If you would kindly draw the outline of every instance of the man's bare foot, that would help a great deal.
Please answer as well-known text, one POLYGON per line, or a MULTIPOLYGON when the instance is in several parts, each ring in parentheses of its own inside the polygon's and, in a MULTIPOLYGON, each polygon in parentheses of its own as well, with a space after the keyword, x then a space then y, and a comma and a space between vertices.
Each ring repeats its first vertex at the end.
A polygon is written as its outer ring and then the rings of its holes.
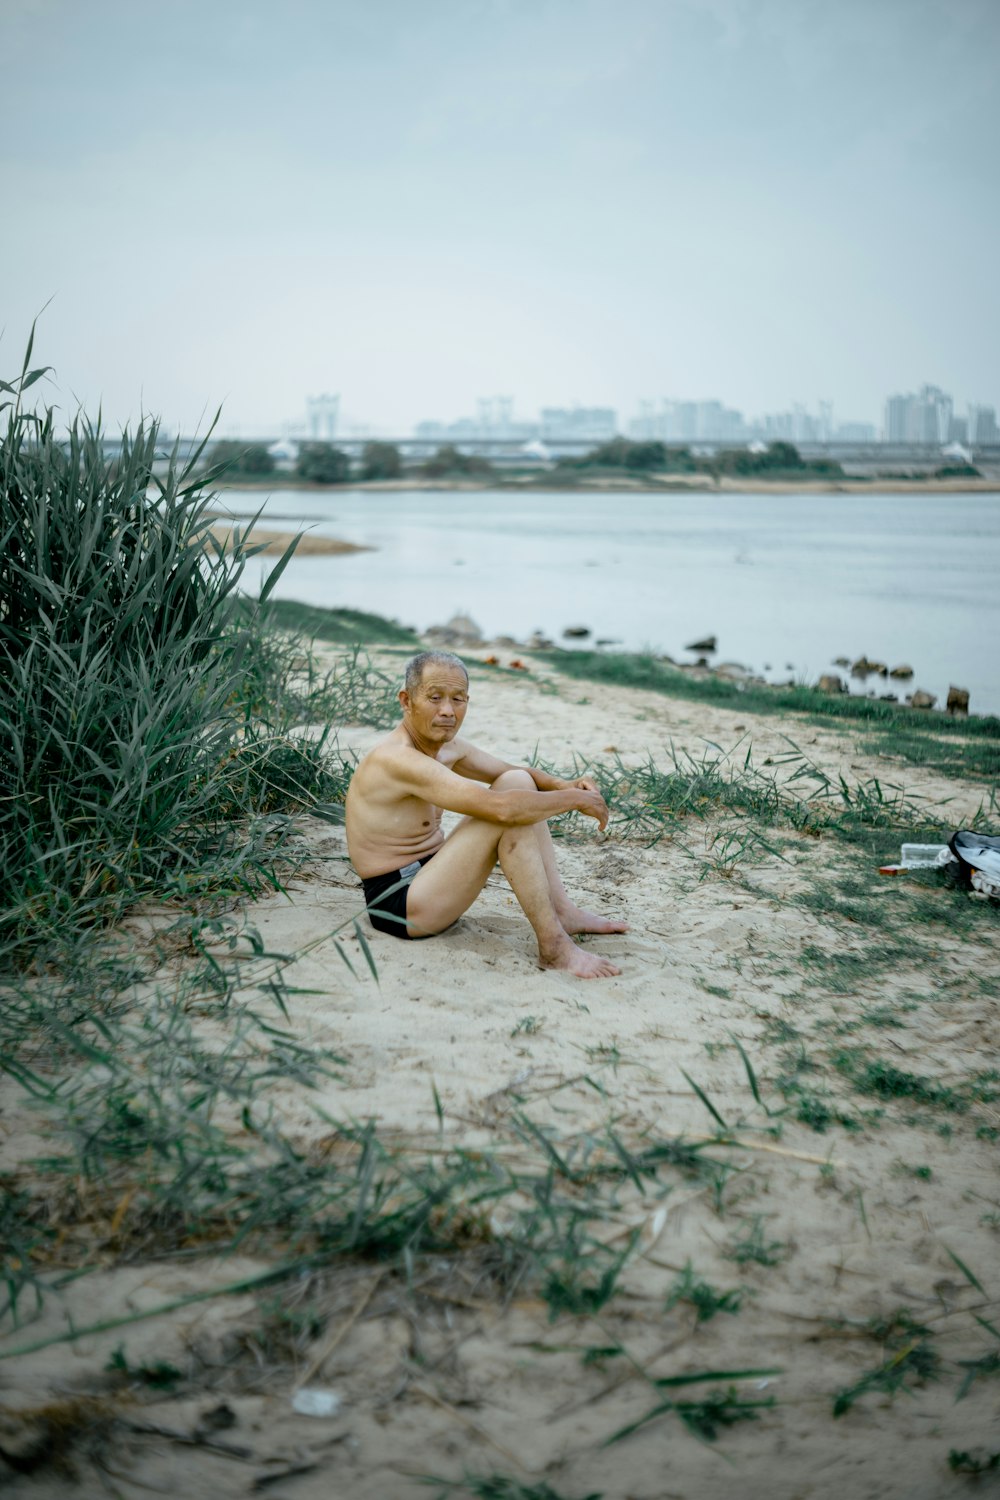
POLYGON ((563 971, 584 979, 611 977, 620 974, 621 970, 608 959, 601 955, 588 952, 577 945, 567 940, 565 947, 560 947, 547 954, 539 954, 539 963, 542 968, 563 971))
POLYGON ((630 930, 628 924, 621 920, 604 918, 593 912, 572 904, 557 913, 560 921, 566 932, 571 935, 584 933, 601 934, 624 933, 630 930))

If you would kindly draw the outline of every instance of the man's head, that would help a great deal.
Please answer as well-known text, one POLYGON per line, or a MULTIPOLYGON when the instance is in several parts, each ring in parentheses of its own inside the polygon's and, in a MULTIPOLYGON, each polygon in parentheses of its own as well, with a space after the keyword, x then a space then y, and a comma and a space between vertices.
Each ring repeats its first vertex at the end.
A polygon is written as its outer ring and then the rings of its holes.
POLYGON ((468 672, 461 658, 451 652, 435 651, 425 651, 414 656, 406 662, 404 685, 408 694, 413 695, 422 686, 425 673, 428 669, 439 668, 456 669, 464 676, 467 689, 468 685, 468 672))
POLYGON ((452 653, 429 651, 414 656, 406 663, 404 688, 398 693, 405 724, 417 744, 425 749, 446 743, 455 737, 464 719, 468 707, 469 685, 468 673, 461 659, 452 653))

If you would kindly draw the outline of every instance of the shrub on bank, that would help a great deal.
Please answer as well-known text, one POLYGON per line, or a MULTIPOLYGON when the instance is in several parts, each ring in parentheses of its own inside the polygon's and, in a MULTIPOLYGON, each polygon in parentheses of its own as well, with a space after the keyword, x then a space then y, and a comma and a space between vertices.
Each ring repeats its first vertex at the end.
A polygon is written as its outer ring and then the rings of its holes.
POLYGON ((634 472, 668 471, 674 469, 688 471, 697 464, 687 450, 671 450, 661 441, 633 441, 620 436, 600 445, 579 458, 561 458, 556 467, 564 469, 619 469, 634 472))
POLYGON ((466 454, 452 445, 444 445, 422 464, 419 472, 426 477, 436 478, 457 477, 480 478, 489 478, 495 475, 494 467, 485 459, 476 455, 466 454))
POLYGON ((296 461, 295 470, 297 477, 316 484, 335 484, 347 482, 350 477, 350 461, 346 453, 332 444, 323 442, 306 442, 301 445, 296 461))
POLYGON ((365 480, 388 480, 398 478, 402 471, 402 463, 399 449, 395 444, 378 441, 366 442, 362 455, 361 477, 365 480))
POLYGON ((265 477, 273 473, 275 468, 274 458, 263 443, 244 444, 233 440, 219 440, 211 448, 211 462, 214 470, 220 473, 223 469, 231 477, 265 477))
POLYGON ((704 464, 706 469, 717 474, 727 474, 743 476, 778 477, 788 475, 794 478, 807 476, 843 476, 841 464, 831 460, 804 460, 794 444, 783 441, 773 441, 762 452, 746 447, 722 450, 704 464))

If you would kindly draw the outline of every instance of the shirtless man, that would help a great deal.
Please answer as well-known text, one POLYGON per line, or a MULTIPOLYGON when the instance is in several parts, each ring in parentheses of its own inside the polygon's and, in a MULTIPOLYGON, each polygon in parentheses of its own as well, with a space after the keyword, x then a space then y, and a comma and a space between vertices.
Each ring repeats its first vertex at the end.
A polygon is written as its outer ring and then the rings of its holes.
POLYGON ((498 860, 537 937, 540 967, 564 970, 583 979, 620 974, 614 963, 573 943, 571 933, 624 933, 628 926, 579 908, 569 897, 558 875, 547 818, 570 811, 583 812, 605 829, 610 812, 590 777, 568 782, 535 768, 516 768, 457 737, 469 705, 469 678, 461 659, 449 653, 425 651, 407 663, 405 686, 399 693, 403 722, 361 760, 352 779, 346 802, 346 829, 351 862, 362 880, 372 926, 400 938, 426 938, 451 926, 478 897, 498 860), (443 809, 465 816, 445 839, 440 826, 443 809))

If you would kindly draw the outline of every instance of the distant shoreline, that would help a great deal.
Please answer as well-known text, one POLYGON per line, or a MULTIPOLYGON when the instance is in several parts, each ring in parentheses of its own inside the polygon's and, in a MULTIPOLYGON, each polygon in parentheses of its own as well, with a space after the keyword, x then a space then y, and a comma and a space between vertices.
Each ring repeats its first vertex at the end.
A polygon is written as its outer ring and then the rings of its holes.
POLYGON ((250 490, 268 492, 285 488, 326 494, 358 490, 375 493, 410 491, 443 492, 581 493, 626 491, 655 494, 835 494, 896 493, 905 494, 1000 493, 1000 477, 904 479, 899 478, 811 477, 764 480, 754 476, 713 479, 709 476, 687 475, 640 476, 624 472, 619 475, 598 474, 555 479, 553 475, 535 476, 514 479, 498 476, 485 480, 463 477, 452 479, 432 478, 417 475, 391 480, 350 480, 340 484, 321 484, 301 480, 292 475, 278 473, 263 477, 242 476, 234 482, 217 484, 213 489, 221 493, 231 490, 250 490))

